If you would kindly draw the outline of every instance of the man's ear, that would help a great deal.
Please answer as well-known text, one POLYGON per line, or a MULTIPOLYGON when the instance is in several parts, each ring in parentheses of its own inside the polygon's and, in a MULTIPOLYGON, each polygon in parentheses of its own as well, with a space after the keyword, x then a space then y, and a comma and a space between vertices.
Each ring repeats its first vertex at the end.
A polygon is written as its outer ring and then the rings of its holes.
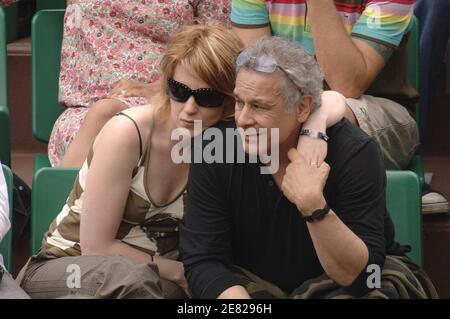
POLYGON ((297 114, 297 119, 299 123, 303 123, 307 120, 311 113, 313 97, 310 95, 306 95, 302 96, 297 104, 296 110, 297 114))

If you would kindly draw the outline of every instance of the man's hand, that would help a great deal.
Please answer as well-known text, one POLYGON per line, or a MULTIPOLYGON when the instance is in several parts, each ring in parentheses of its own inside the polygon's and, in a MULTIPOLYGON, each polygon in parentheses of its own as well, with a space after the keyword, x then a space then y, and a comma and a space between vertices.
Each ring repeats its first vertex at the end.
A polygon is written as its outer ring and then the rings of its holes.
POLYGON ((110 93, 107 97, 116 97, 120 96, 125 97, 144 97, 150 102, 151 98, 156 95, 160 88, 161 82, 160 80, 152 83, 143 83, 132 80, 121 80, 115 84, 110 93))
POLYGON ((329 165, 325 162, 319 167, 310 164, 300 155, 296 149, 291 149, 288 153, 288 157, 291 162, 287 167, 281 186, 281 190, 288 200, 295 204, 300 212, 305 216, 311 215, 316 209, 320 209, 324 207, 326 202, 323 195, 323 191, 330 169, 329 165))
POLYGON ((227 289, 221 293, 218 297, 218 299, 251 299, 250 295, 248 293, 244 287, 242 286, 236 285, 238 286, 233 286, 227 289))

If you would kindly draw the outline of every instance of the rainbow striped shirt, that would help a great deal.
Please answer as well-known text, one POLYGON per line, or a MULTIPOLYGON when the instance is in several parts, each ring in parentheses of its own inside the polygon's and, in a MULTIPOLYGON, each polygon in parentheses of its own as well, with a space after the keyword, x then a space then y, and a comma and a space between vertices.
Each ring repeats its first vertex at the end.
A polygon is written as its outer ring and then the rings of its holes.
MULTIPOLYGON (((396 49, 404 34, 408 29, 413 12, 413 0, 392 0, 388 1, 374 0, 335 0, 334 3, 348 33, 354 36, 377 42, 396 49)), ((257 27, 270 25, 273 35, 283 37, 300 44, 309 54, 315 54, 311 26, 308 22, 308 8, 305 0, 232 0, 231 23, 238 27, 257 27)))

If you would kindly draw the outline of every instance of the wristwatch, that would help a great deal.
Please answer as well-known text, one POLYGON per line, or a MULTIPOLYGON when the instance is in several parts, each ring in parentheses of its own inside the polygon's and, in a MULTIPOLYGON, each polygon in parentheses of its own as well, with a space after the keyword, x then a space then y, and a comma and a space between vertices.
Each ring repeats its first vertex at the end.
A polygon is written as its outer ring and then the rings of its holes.
POLYGON ((323 140, 326 142, 328 142, 329 138, 326 134, 318 131, 314 131, 307 129, 303 129, 300 131, 300 135, 309 136, 309 137, 318 138, 323 140))
POLYGON ((307 222, 311 223, 315 221, 321 220, 329 213, 330 209, 328 205, 326 203, 324 208, 315 210, 312 214, 308 216, 304 216, 307 222))

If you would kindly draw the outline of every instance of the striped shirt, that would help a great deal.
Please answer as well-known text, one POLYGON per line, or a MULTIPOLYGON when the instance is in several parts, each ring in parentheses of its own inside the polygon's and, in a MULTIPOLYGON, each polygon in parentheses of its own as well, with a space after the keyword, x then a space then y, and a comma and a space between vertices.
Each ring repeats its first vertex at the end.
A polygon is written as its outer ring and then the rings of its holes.
MULTIPOLYGON (((355 37, 359 37, 381 43, 389 47, 396 48, 400 43, 404 34, 407 30, 413 13, 413 0, 392 0, 388 1, 372 0, 342 0, 334 1, 338 13, 348 33, 355 37)), ((273 35, 283 37, 299 44, 309 53, 313 55, 315 53, 311 28, 308 18, 308 8, 306 0, 232 0, 231 22, 238 27, 257 27, 270 25, 273 35)))

